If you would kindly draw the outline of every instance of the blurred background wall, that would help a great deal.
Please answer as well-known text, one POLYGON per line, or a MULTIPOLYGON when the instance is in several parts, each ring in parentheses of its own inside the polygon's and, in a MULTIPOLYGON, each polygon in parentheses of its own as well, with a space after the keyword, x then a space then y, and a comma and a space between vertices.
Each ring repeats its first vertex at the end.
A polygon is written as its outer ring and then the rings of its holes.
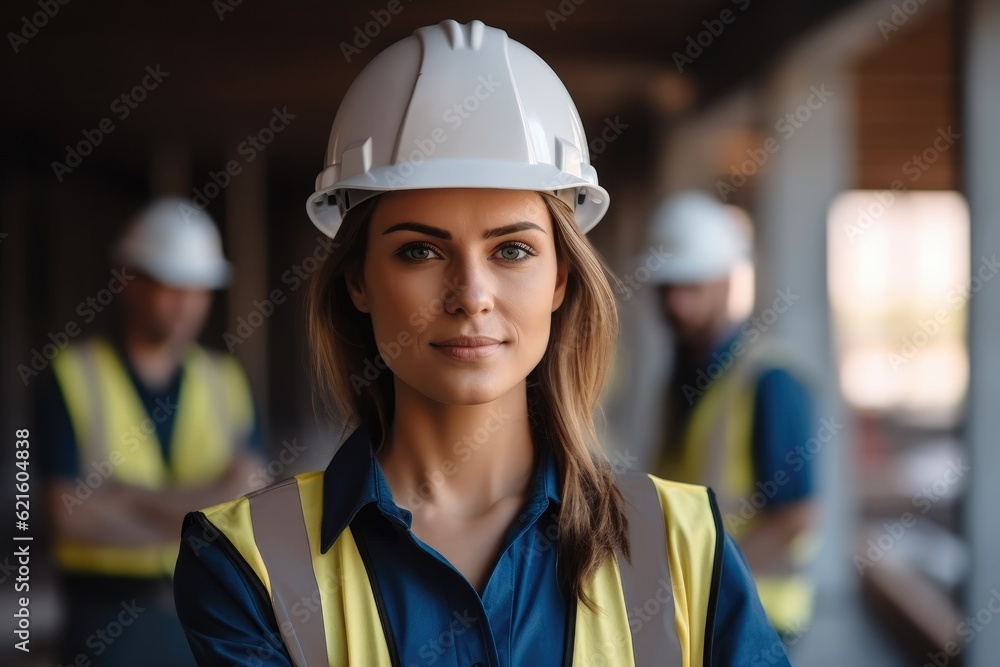
MULTIPOLYGON (((2 64, 4 158, 0 163, 0 332, 2 336, 2 431, 12 444, 16 428, 31 428, 31 385, 54 346, 106 330, 111 320, 109 243, 134 211, 151 197, 174 194, 204 202, 223 229, 226 253, 235 265, 235 285, 217 300, 202 343, 238 356, 261 404, 278 477, 326 465, 340 433, 315 419, 304 342, 303 297, 325 239, 304 216, 336 109, 350 81, 375 54, 421 25, 474 18, 502 28, 545 58, 565 82, 583 115, 594 165, 612 196, 611 212, 589 237, 620 278, 635 272, 653 205, 666 193, 696 186, 743 210, 755 234, 756 270, 744 273, 745 309, 768 305, 782 289, 798 298, 768 329, 807 359, 820 394, 817 415, 834 427, 815 446, 823 504, 823 543, 816 569, 821 585, 817 621, 795 648, 796 665, 994 665, 1000 652, 1000 623, 993 623, 1000 597, 1000 484, 997 333, 1000 329, 999 226, 1000 2, 993 0, 639 1, 567 0, 474 6, 457 2, 255 3, 219 0, 162 4, 10 1, 1 12, 8 43, 2 64), (307 447, 290 466, 276 457, 289 442, 307 447)), ((648 464, 656 435, 649 427, 672 349, 649 289, 619 295, 623 328, 617 371, 605 404, 608 446, 648 464)), ((59 603, 40 564, 33 575, 37 663, 18 653, 16 664, 46 664, 44 648, 59 624, 59 603)), ((0 529, 2 608, 13 609, 12 526, 0 529)), ((13 444, 0 459, 0 478, 14 478, 13 444)), ((13 506, 13 484, 1 486, 13 506)))

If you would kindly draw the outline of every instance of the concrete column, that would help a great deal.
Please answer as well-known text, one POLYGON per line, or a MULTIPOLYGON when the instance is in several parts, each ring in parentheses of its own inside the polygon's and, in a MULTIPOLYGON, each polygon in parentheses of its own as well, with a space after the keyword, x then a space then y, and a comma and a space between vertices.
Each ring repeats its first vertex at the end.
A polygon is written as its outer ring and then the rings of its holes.
MULTIPOLYGON (((996 518, 1000 505, 1000 487, 995 480, 1000 467, 1000 447, 996 441, 1000 430, 1000 412, 996 409, 1000 388, 1000 290, 994 278, 972 294, 970 301, 970 371, 968 441, 973 464, 964 517, 966 537, 971 548, 972 570, 965 593, 964 613, 974 617, 991 602, 995 610, 998 602, 990 599, 1000 588, 1000 524, 996 518)), ((1000 0, 973 0, 968 3, 964 82, 964 184, 971 215, 971 268, 973 273, 1000 252, 1000 191, 997 187, 998 173, 997 160, 1000 155, 1000 128, 996 125, 1000 114, 1000 0)), ((967 664, 971 667, 985 667, 996 664, 1000 649, 1000 614, 990 612, 991 624, 975 621, 982 629, 966 647, 967 664)))
MULTIPOLYGON (((800 53, 786 59, 790 65, 776 72, 766 89, 765 133, 777 141, 779 147, 755 181, 757 206, 752 213, 756 223, 756 313, 770 307, 780 291, 795 299, 786 312, 779 315, 766 333, 789 346, 817 379, 814 409, 817 420, 824 417, 844 423, 837 385, 837 371, 832 352, 826 273, 827 208, 835 195, 851 186, 851 142, 846 139, 852 136, 851 87, 840 58, 823 51, 800 53), (825 101, 815 91, 824 91, 825 101)), ((818 583, 836 591, 856 583, 849 568, 853 534, 850 518, 855 515, 850 484, 848 443, 854 440, 846 427, 819 452, 814 464, 822 501, 825 546, 816 562, 818 583)))

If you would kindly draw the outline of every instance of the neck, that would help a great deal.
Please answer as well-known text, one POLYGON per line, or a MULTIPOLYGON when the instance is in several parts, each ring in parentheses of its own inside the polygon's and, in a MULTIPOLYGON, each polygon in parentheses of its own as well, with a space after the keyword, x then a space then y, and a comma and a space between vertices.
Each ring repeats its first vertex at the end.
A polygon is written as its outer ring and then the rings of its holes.
POLYGON ((394 420, 379 459, 397 504, 412 511, 424 508, 444 508, 448 513, 470 517, 485 513, 501 500, 528 494, 534 463, 534 447, 528 418, 525 381, 495 401, 479 405, 445 405, 428 399, 396 379, 394 420))
POLYGON ((123 326, 121 339, 124 353, 144 384, 151 389, 161 389, 167 385, 180 365, 186 348, 171 341, 155 341, 144 335, 133 326, 123 326))

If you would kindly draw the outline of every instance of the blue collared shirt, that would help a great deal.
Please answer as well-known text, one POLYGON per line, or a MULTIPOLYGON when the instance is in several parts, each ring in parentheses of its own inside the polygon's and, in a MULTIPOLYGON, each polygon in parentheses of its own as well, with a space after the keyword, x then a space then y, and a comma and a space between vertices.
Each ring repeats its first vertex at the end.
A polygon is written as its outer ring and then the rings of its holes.
MULTIPOLYGON (((546 440, 536 440, 536 466, 528 500, 508 530, 482 596, 445 557, 411 533, 412 513, 396 504, 371 445, 376 429, 362 425, 347 439, 324 473, 321 547, 325 552, 348 525, 373 570, 391 631, 388 635, 403 667, 424 666, 484 667, 557 666, 565 664, 573 637, 575 601, 556 576, 556 525, 560 500, 558 470, 546 440)), ((226 540, 199 542, 207 520, 201 512, 187 515, 175 576, 175 597, 178 614, 200 666, 256 665, 291 666, 269 604, 249 567, 226 540)), ((787 665, 781 646, 761 607, 747 565, 732 540, 726 536, 715 626, 715 665, 743 665, 753 655, 781 657, 765 664, 787 665)))

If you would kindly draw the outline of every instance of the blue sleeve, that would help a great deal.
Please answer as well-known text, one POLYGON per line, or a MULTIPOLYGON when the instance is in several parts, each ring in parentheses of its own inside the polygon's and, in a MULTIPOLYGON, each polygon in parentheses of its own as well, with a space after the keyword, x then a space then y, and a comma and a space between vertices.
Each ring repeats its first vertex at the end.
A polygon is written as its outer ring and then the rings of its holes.
POLYGON ((713 667, 791 667, 784 648, 776 632, 768 619, 760 601, 749 567, 735 541, 725 532, 725 538, 722 556, 721 573, 714 624, 713 667))
POLYGON ((756 386, 753 420, 753 454, 756 483, 768 485, 772 483, 773 494, 768 490, 768 507, 773 508, 808 498, 813 492, 812 455, 807 448, 807 442, 813 435, 811 401, 806 387, 784 369, 771 369, 761 375, 756 386))
POLYGON ((185 517, 180 550, 174 576, 174 595, 177 614, 198 664, 202 667, 231 667, 235 665, 251 665, 257 667, 292 667, 292 662, 281 639, 266 590, 256 575, 228 539, 200 512, 192 512, 185 517))
POLYGON ((45 478, 60 477, 72 479, 80 474, 77 441, 67 406, 60 386, 54 372, 50 369, 37 381, 39 382, 35 396, 35 427, 40 449, 37 462, 41 476, 45 478))

